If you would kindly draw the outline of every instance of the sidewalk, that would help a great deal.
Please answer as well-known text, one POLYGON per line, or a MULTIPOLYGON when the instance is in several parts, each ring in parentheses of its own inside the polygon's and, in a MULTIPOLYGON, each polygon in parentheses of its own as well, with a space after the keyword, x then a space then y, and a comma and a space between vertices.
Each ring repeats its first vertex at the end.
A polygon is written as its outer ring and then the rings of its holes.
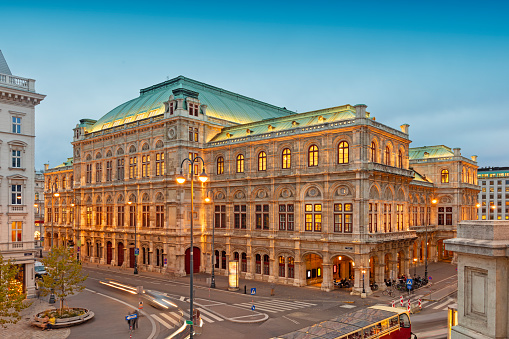
POLYGON ((71 331, 70 328, 57 329, 42 331, 42 329, 37 327, 31 326, 31 322, 33 321, 36 314, 49 309, 55 309, 54 305, 47 303, 47 296, 45 300, 41 299, 28 299, 27 302, 32 302, 31 306, 21 312, 22 318, 17 324, 7 324, 5 329, 0 327, 0 338, 11 339, 22 339, 26 338, 43 339, 64 339, 68 337, 71 331))

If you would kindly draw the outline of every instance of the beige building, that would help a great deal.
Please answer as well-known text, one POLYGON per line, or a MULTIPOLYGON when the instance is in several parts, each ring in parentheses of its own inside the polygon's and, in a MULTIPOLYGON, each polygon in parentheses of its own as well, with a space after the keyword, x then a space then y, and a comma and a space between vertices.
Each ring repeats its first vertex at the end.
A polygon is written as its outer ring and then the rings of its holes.
MULTIPOLYGON (((141 270, 170 271, 181 276, 189 272, 190 223, 194 217, 194 271, 210 272, 213 252, 216 274, 227 274, 228 261, 239 261, 241 277, 297 285, 320 284, 323 290, 333 289, 333 279, 355 277, 355 292, 361 291, 364 270, 365 288, 369 291, 368 282, 374 280, 380 285, 392 275, 408 274, 415 256, 419 265, 425 263, 427 246, 429 260, 451 259, 451 254, 443 250, 442 239, 454 237, 457 223, 474 214, 478 187, 460 175, 462 171, 469 171, 476 177, 477 161, 461 156, 460 150, 441 146, 411 148, 407 124, 397 130, 375 121, 364 105, 346 105, 297 114, 293 112, 183 77, 178 77, 140 91, 140 96, 117 107, 98 120, 82 119, 74 130, 74 157, 60 167, 46 171, 47 202, 46 227, 46 247, 53 227, 54 238, 62 245, 80 237, 82 259, 106 264, 133 267, 136 259, 141 270), (175 180, 184 158, 202 156, 210 180, 203 185, 196 180, 194 214, 191 215, 189 181, 181 187, 175 180), (49 210, 49 199, 63 179, 67 187, 49 210), (77 219, 71 223, 71 203, 75 203, 77 219), (135 258, 135 235, 140 254, 135 258), (62 202, 67 206, 64 224, 62 202)), ((195 164, 195 173, 202 172, 201 161, 195 164)), ((190 166, 186 163, 182 170, 188 175, 190 166)))
POLYGON ((35 80, 12 75, 10 70, 0 50, 0 227, 0 252, 6 260, 11 259, 19 266, 19 273, 18 278, 22 289, 29 297, 33 296, 35 291, 34 270, 35 245, 34 240, 35 231, 34 224, 34 211, 35 179, 34 160, 35 138, 35 108, 46 96, 35 93, 35 80))

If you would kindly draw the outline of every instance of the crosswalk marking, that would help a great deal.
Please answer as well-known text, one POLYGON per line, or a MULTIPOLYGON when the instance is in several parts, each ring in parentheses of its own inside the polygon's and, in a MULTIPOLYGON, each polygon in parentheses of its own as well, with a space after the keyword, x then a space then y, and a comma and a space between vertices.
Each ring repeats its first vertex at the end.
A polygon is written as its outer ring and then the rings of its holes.
POLYGON ((345 304, 343 305, 342 305, 339 307, 350 309, 348 308, 353 308, 357 307, 355 305, 345 304))
MULTIPOLYGON (((176 326, 180 325, 178 324, 180 323, 169 315, 165 313, 160 313, 160 315, 168 320, 176 326)), ((172 315, 177 317, 177 319, 180 319, 180 315, 176 314, 177 313, 171 312, 172 315)))
MULTIPOLYGON (((223 321, 223 319, 210 312, 205 310, 201 308, 199 308, 200 312, 203 314, 205 314, 210 317, 213 318, 218 321, 223 321)), ((214 321, 209 321, 212 322, 214 321)))
POLYGON ((453 303, 452 302, 450 298, 448 300, 442 303, 437 305, 438 306, 433 307, 433 309, 439 309, 444 307, 445 305, 453 303))
MULTIPOLYGON (((256 307, 257 308, 264 307, 268 307, 274 310, 279 311, 286 311, 291 310, 296 308, 294 307, 283 306, 277 305, 278 306, 265 302, 256 302, 254 304, 256 307)), ((253 303, 244 303, 242 304, 235 304, 238 306, 251 308, 252 304, 253 306, 253 303)))
POLYGON ((274 300, 259 300, 255 302, 249 302, 234 304, 236 306, 243 308, 247 308, 251 309, 254 304, 256 310, 273 313, 283 312, 307 307, 316 306, 316 304, 306 302, 296 301, 274 300))
POLYGON ((152 314, 151 317, 152 317, 158 321, 160 323, 169 329, 171 329, 174 327, 172 326, 160 318, 156 315, 152 314))

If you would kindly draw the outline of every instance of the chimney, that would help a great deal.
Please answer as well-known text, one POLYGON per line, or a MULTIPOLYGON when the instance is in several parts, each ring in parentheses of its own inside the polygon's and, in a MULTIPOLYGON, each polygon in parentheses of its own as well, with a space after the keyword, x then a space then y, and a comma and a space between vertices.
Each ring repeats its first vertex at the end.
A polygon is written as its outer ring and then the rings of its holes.
POLYGON ((366 118, 366 111, 367 105, 363 104, 358 104, 354 106, 356 110, 356 118, 366 118))
POLYGON ((455 148, 453 150, 454 152, 454 156, 461 156, 461 151, 460 153, 461 148, 455 148))
POLYGON ((477 157, 479 156, 475 155, 472 155, 471 157, 472 161, 477 162, 477 157))
POLYGON ((45 172, 48 171, 49 167, 49 164, 44 164, 44 170, 45 172))
POLYGON ((400 126, 402 132, 406 134, 408 134, 409 124, 404 124, 400 126))

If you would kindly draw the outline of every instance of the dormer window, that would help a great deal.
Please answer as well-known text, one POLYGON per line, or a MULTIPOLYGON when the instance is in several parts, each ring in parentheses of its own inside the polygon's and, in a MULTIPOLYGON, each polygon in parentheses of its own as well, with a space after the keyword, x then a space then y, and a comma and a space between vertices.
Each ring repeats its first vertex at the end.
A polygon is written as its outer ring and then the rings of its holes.
POLYGON ((188 105, 188 109, 190 117, 191 116, 198 116, 199 109, 198 104, 189 102, 188 105))
POLYGON ((294 126, 294 127, 299 125, 300 124, 296 121, 292 121, 292 126, 294 126))
POLYGON ((325 120, 323 116, 319 116, 318 119, 319 122, 321 123, 325 120))
POLYGON ((170 102, 169 105, 169 112, 171 116, 174 112, 175 107, 175 103, 174 102, 170 102))

